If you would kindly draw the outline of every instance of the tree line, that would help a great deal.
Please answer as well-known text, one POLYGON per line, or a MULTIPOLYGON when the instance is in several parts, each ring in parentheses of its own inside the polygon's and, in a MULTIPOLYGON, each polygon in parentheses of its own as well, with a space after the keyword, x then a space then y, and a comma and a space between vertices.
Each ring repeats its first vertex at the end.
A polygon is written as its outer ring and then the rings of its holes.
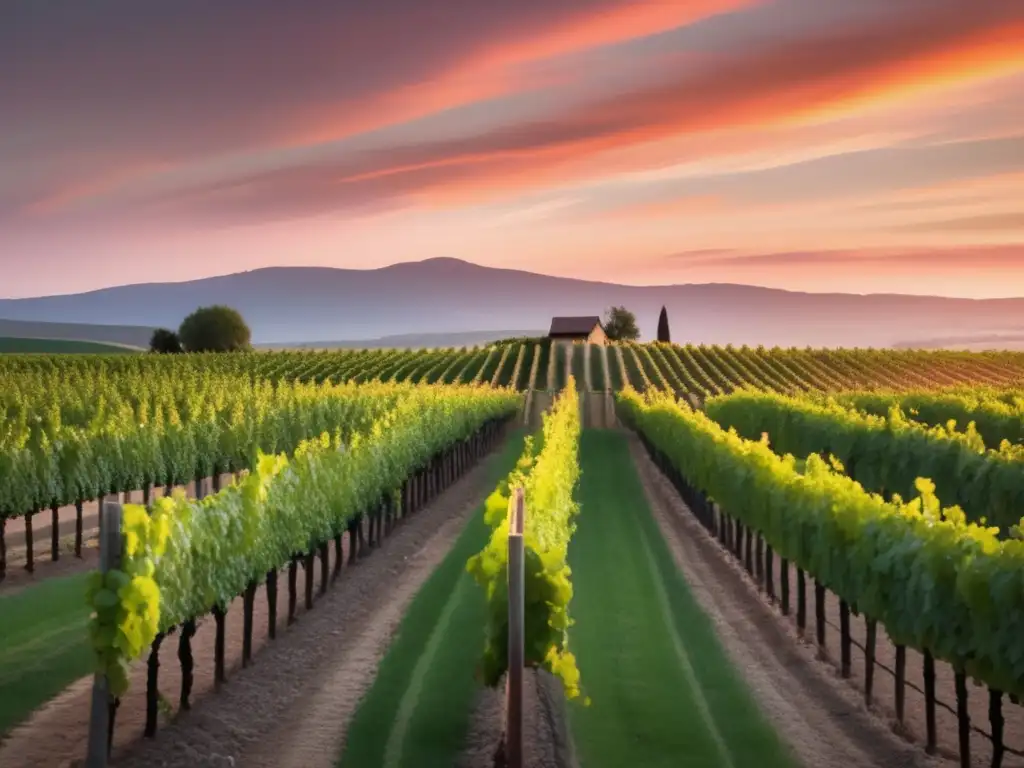
MULTIPOLYGON (((641 336, 634 314, 623 306, 614 306, 608 309, 602 323, 606 336, 612 341, 635 341, 641 336)), ((670 332, 666 307, 662 306, 659 317, 657 331, 657 342, 671 343, 670 332)))
POLYGON ((185 318, 176 332, 166 328, 159 328, 154 331, 150 343, 150 351, 155 353, 172 354, 186 352, 226 352, 247 350, 251 348, 251 330, 240 313, 235 309, 221 305, 214 305, 198 309, 185 318))

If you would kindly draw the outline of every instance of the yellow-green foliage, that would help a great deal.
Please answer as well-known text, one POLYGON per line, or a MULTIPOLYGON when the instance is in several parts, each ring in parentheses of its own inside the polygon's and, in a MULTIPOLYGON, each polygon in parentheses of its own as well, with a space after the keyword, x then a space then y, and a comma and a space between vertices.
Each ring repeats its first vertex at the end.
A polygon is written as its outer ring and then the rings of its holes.
POLYGON ((98 671, 108 678, 111 694, 121 696, 128 689, 128 666, 131 659, 138 658, 157 634, 160 617, 160 591, 155 580, 155 563, 164 553, 170 532, 170 526, 166 514, 158 512, 151 517, 141 505, 127 505, 124 509, 122 522, 123 546, 122 568, 90 574, 87 585, 87 601, 94 611, 89 624, 89 635, 96 654, 98 671))
MULTIPOLYGON (((342 533, 350 520, 372 508, 442 449, 470 436, 488 421, 510 415, 519 405, 519 396, 507 390, 474 387, 426 386, 403 388, 396 399, 392 385, 368 384, 353 388, 355 399, 385 399, 392 406, 365 429, 350 435, 345 445, 337 433, 299 443, 292 456, 259 454, 252 470, 217 494, 195 501, 180 493, 155 501, 150 512, 138 505, 125 505, 122 524, 121 570, 91 574, 88 601, 94 612, 90 632, 100 672, 107 676, 113 695, 122 695, 128 686, 127 666, 150 646, 157 634, 227 604, 250 584, 260 582, 270 570, 280 568, 290 557, 342 533)), ((372 412, 368 406, 356 410, 372 412)))
POLYGON ((942 507, 931 479, 914 479, 915 498, 907 501, 895 494, 888 502, 841 473, 842 462, 832 465, 814 452, 804 460, 774 452, 766 440, 748 440, 666 395, 643 396, 626 390, 618 396, 622 416, 687 479, 743 523, 760 532, 775 552, 806 572, 866 616, 882 623, 893 642, 929 652, 997 690, 1024 696, 1024 540, 999 540, 998 529, 969 522, 960 507, 942 507))
POLYGON ((568 629, 571 624, 568 610, 572 595, 571 573, 567 561, 568 544, 575 529, 574 518, 580 509, 572 496, 579 476, 578 451, 580 429, 579 404, 573 377, 569 377, 566 387, 559 395, 550 413, 545 413, 539 452, 533 439, 528 438, 523 454, 513 472, 502 481, 486 502, 485 519, 494 530, 487 546, 468 561, 467 568, 487 593, 489 612, 482 672, 487 685, 496 685, 507 669, 508 623, 508 507, 512 488, 524 488, 526 512, 524 534, 525 569, 525 659, 527 666, 541 666, 562 679, 568 698, 579 696, 579 674, 574 657, 568 647, 568 629))

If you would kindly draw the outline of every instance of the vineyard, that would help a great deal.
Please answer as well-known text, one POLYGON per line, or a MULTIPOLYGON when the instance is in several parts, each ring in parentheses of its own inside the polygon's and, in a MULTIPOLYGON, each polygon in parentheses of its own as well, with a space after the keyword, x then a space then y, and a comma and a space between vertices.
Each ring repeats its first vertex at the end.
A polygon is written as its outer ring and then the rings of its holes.
POLYGON ((864 766, 946 764, 1024 767, 1024 354, 759 348, 627 343, 599 345, 518 339, 467 349, 271 352, 212 355, 8 355, 0 365, 0 765, 152 765, 335 766, 490 766, 506 758, 511 622, 510 509, 523 502, 525 766, 864 766))
POLYGON ((188 355, 184 359, 135 355, 6 355, 0 359, 0 376, 35 374, 47 381, 54 376, 102 377, 134 374, 160 376, 170 370, 208 375, 245 376, 254 381, 322 384, 373 381, 413 384, 487 384, 519 390, 560 390, 571 373, 582 390, 619 392, 627 385, 639 392, 654 388, 704 398, 748 387, 790 395, 818 391, 882 389, 897 390, 987 386, 991 387, 1024 386, 1024 353, 851 349, 796 349, 625 343, 603 346, 580 344, 552 346, 549 339, 511 341, 478 348, 405 350, 299 351, 264 352, 229 355, 188 355))

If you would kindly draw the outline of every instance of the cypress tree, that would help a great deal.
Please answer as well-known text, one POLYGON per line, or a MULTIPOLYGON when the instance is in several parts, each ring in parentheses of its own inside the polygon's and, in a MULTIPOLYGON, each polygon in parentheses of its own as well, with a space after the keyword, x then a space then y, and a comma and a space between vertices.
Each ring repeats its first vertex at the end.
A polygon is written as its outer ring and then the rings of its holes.
POLYGON ((657 331, 657 340, 660 342, 670 343, 670 333, 667 312, 665 307, 663 306, 660 313, 657 331))

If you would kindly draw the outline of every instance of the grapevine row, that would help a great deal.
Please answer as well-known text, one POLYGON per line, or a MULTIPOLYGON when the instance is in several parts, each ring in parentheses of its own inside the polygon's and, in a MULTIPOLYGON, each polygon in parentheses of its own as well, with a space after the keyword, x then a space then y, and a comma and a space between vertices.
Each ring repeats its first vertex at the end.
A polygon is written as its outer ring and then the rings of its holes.
POLYGON ((493 530, 490 540, 481 552, 470 559, 468 568, 485 592, 489 605, 482 673, 484 681, 491 686, 497 685, 508 666, 508 506, 513 489, 523 487, 526 507, 524 532, 525 564, 525 642, 527 666, 542 667, 562 679, 568 697, 573 698, 579 694, 579 673, 573 656, 568 649, 569 605, 573 592, 567 562, 568 545, 575 528, 574 519, 580 509, 572 497, 579 474, 578 447, 581 427, 576 382, 570 377, 556 399, 550 412, 544 414, 542 431, 538 439, 528 436, 524 451, 512 473, 502 481, 486 503, 485 519, 493 530))
POLYGON ((979 388, 968 390, 936 392, 914 391, 900 393, 892 392, 843 393, 835 398, 840 403, 874 415, 885 416, 894 404, 914 420, 932 426, 955 422, 956 428, 965 429, 972 422, 989 448, 996 448, 1005 440, 1013 444, 1024 444, 1024 395, 1018 395, 1011 391, 1005 393, 1006 399, 1000 397, 1003 393, 979 388))
POLYGON ((1013 539, 1000 540, 992 530, 970 523, 955 508, 942 510, 931 483, 923 480, 915 485, 921 496, 909 502, 872 495, 813 453, 803 463, 780 457, 764 442, 748 440, 724 430, 708 417, 662 395, 647 398, 627 390, 618 396, 624 419, 643 437, 660 463, 686 483, 711 497, 723 511, 760 535, 772 550, 836 594, 852 609, 883 625, 895 644, 916 648, 1001 692, 1024 695, 1024 661, 1019 640, 1024 634, 1024 541, 1013 539))
MULTIPOLYGON (((252 613, 250 596, 262 581, 275 578, 282 566, 322 554, 325 567, 327 546, 368 518, 371 547, 399 512, 405 515, 412 476, 440 478, 441 462, 451 448, 513 414, 519 398, 501 390, 417 388, 346 442, 329 434, 301 443, 292 456, 261 454, 250 472, 215 495, 194 501, 179 495, 157 499, 149 508, 128 504, 123 512, 120 568, 91 574, 88 599, 93 612, 89 631, 99 667, 114 697, 122 695, 128 686, 128 664, 173 629, 213 611, 221 630, 222 614, 236 596, 247 594, 247 612, 252 613)), ((217 669, 218 679, 223 672, 221 657, 217 669)))
MULTIPOLYGON (((811 391, 920 388, 929 389, 958 386, 1021 386, 1024 382, 1024 353, 848 349, 840 350, 624 343, 609 348, 622 353, 631 386, 639 390, 652 386, 702 398, 750 387, 790 394, 811 391)), ((566 361, 550 351, 550 339, 518 339, 479 348, 424 350, 397 350, 284 351, 223 355, 154 356, 149 355, 67 356, 7 355, 0 358, 0 381, 8 375, 32 373, 42 379, 76 374, 82 379, 158 372, 165 377, 184 370, 245 377, 255 380, 322 383, 365 382, 373 380, 418 383, 470 383, 512 385, 518 390, 547 389, 549 367, 566 361), (522 374, 513 382, 510 369, 522 348, 528 349, 527 371, 532 369, 532 355, 540 353, 537 381, 528 381, 522 374)), ((617 392, 616 371, 605 371, 617 392)), ((553 378, 556 387, 564 374, 555 369, 553 378)))
POLYGON ((939 496, 946 502, 960 506, 970 520, 995 526, 1004 536, 1020 523, 1024 511, 1024 447, 1006 446, 999 450, 987 450, 980 436, 971 429, 961 433, 944 425, 929 427, 910 421, 896 407, 885 417, 861 413, 836 404, 767 393, 745 392, 706 401, 706 413, 725 428, 732 428, 747 439, 758 439, 765 433, 773 450, 802 458, 811 454, 837 457, 849 476, 870 490, 888 496, 895 494, 907 499, 914 494, 917 479, 925 476, 937 484, 939 496))

